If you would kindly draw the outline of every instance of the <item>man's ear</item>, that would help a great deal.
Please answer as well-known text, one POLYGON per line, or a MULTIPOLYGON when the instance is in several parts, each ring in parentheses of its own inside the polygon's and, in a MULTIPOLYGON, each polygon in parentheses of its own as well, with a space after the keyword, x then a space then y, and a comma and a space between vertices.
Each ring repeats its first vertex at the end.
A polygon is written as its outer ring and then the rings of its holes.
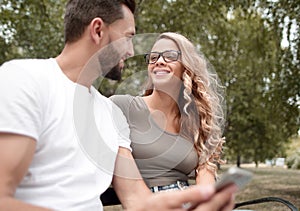
POLYGON ((105 26, 105 25, 102 19, 100 18, 95 18, 91 21, 90 26, 90 34, 92 38, 93 41, 97 44, 99 44, 101 39, 103 38, 103 30, 105 26))

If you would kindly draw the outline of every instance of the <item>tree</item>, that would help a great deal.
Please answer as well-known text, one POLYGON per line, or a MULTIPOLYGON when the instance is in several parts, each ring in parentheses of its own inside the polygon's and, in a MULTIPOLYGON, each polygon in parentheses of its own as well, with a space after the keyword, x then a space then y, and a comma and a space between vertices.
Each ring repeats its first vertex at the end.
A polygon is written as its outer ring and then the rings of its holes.
MULTIPOLYGON (((227 142, 225 151, 227 158, 232 159, 238 158, 258 162, 276 156, 283 156, 285 152, 285 145, 288 141, 300 128, 300 70, 300 38, 299 34, 300 14, 299 0, 279 0, 275 1, 259 0, 226 1, 174 0, 155 0, 149 1, 137 0, 136 26, 138 34, 157 33, 168 31, 178 32, 188 37, 206 56, 215 68, 222 82, 227 88, 226 98, 227 102, 227 121, 225 132, 227 142)), ((9 59, 30 57, 45 58, 57 55, 63 47, 63 11, 66 0, 61 1, 51 0, 45 1, 23 0, 16 1, 8 0, 2 0, 0 8, 0 64, 9 59)), ((135 41, 141 45, 137 47, 137 55, 127 61, 127 67, 123 75, 123 79, 119 84, 100 78, 98 82, 100 91, 107 96, 117 93, 141 94, 142 86, 146 76, 145 72, 146 66, 143 61, 142 52, 148 42, 137 37, 135 41)), ((237 159, 238 163, 242 161, 237 159)))
MULTIPOLYGON (((225 23, 219 27, 215 29, 215 35, 218 39, 213 43, 220 49, 217 55, 219 59, 217 63, 224 71, 225 85, 227 86, 228 114, 228 123, 226 132, 228 140, 228 154, 235 155, 239 160, 241 157, 253 159, 257 165, 259 161, 262 161, 277 154, 279 149, 282 149, 284 141, 280 140, 276 137, 280 131, 272 134, 271 128, 278 125, 276 120, 267 118, 275 109, 270 110, 270 105, 273 101, 268 101, 266 97, 270 91, 269 80, 276 69, 276 52, 279 50, 276 44, 277 39, 270 28, 265 26, 265 21, 261 13, 255 7, 245 10, 241 7, 237 7, 231 12, 229 17, 225 23)), ((241 163, 238 159, 237 163, 241 163)))
POLYGON ((185 35, 195 43, 205 54, 214 66, 227 89, 228 123, 226 128, 227 146, 226 155, 231 158, 235 157, 253 160, 257 163, 273 156, 284 155, 285 144, 290 136, 296 133, 299 128, 299 42, 299 32, 294 32, 294 36, 289 41, 291 47, 287 49, 282 49, 281 43, 284 37, 283 33, 285 25, 287 31, 291 34, 292 22, 298 26, 299 22, 299 7, 295 1, 280 1, 276 2, 260 1, 205 1, 207 2, 175 0, 173 1, 142 1, 137 20, 138 32, 152 32, 175 31, 185 35), (288 24, 285 17, 289 17, 288 24), (185 9, 189 7, 189 13, 185 9))
POLYGON ((28 57, 41 58, 48 58, 57 55, 61 50, 63 46, 63 11, 66 0, 62 1, 48 0, 50 1, 19 0, 21 1, 2 0, 0 11, 1 16, 0 23, 1 31, 0 35, 2 40, 0 43, 0 53, 1 57, 0 64, 7 60, 14 58, 24 58, 28 57))

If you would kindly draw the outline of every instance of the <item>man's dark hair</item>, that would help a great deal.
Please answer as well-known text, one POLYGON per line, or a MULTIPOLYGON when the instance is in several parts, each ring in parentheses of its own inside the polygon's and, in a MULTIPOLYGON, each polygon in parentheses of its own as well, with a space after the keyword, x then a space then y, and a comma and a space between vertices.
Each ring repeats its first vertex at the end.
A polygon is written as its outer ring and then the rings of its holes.
POLYGON ((99 17, 106 23, 110 24, 119 19, 123 19, 124 15, 122 11, 122 6, 123 4, 128 7, 133 14, 135 11, 135 6, 136 8, 135 0, 69 0, 66 6, 66 10, 64 19, 65 31, 65 43, 77 41, 83 33, 86 27, 94 18, 99 17))

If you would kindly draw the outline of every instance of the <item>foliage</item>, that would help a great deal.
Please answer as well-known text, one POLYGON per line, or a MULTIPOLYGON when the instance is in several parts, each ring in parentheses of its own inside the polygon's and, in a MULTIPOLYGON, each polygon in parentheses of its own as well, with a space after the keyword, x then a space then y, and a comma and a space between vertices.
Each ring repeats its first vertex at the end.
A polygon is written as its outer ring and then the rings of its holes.
POLYGON ((299 135, 297 136, 292 138, 288 149, 287 150, 287 156, 286 163, 288 167, 289 168, 296 169, 300 169, 300 137, 299 135))
MULTIPOLYGON (((225 133, 227 142, 225 151, 227 159, 233 159, 237 157, 258 162, 266 159, 285 155, 285 147, 290 137, 296 134, 300 126, 300 62, 300 37, 299 33, 300 15, 300 5, 298 0, 281 0, 273 1, 261 0, 233 1, 167 0, 136 0, 138 5, 136 16, 137 34, 168 32, 169 31, 178 32, 188 37, 206 56, 215 69, 226 88, 227 112, 227 121, 225 133)), ((8 0, 0 0, 0 64, 9 59, 31 57, 44 58, 56 56, 61 50, 63 46, 63 11, 66 0, 61 1, 51 0, 45 1, 23 0, 16 1, 8 0)), ((146 67, 140 52, 127 61, 122 81, 117 83, 102 79, 98 79, 99 89, 104 95, 109 96, 116 93, 140 94, 146 77, 145 71, 146 67)), ((140 39, 139 43, 145 44, 147 42, 140 39)))
POLYGON ((66 0, 62 1, 50 0, 46 1, 24 0, 15 1, 7 0, 2 0, 0 8, 1 19, 0 20, 1 31, 0 52, 0 64, 7 60, 14 58, 24 58, 28 57, 45 58, 56 56, 61 50, 63 46, 63 15, 64 3, 66 0))
POLYGON ((197 1, 175 0, 173 1, 140 1, 140 8, 137 21, 138 33, 172 31, 182 33, 195 43, 205 54, 216 70, 227 89, 227 122, 225 134, 227 142, 225 151, 227 158, 244 157, 244 159, 252 159, 257 163, 268 158, 285 155, 285 146, 289 136, 296 134, 299 127, 299 82, 300 77, 299 64, 299 32, 291 29, 299 27, 299 15, 300 9, 294 1, 242 1, 197 1), (289 45, 282 48, 282 41, 285 36, 289 45), (283 35, 283 31, 287 31, 287 35, 283 35))
POLYGON ((298 150, 298 151, 286 158, 288 159, 286 161, 288 168, 295 169, 300 169, 300 150, 298 150))

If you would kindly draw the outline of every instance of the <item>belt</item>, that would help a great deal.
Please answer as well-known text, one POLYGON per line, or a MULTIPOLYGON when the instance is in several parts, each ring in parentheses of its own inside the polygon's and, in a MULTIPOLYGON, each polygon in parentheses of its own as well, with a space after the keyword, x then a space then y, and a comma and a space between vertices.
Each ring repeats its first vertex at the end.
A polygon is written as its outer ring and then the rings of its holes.
POLYGON ((189 185, 187 181, 177 181, 177 182, 172 184, 161 186, 156 186, 150 187, 150 190, 153 192, 165 191, 172 190, 172 189, 175 190, 181 190, 186 189, 189 185))

